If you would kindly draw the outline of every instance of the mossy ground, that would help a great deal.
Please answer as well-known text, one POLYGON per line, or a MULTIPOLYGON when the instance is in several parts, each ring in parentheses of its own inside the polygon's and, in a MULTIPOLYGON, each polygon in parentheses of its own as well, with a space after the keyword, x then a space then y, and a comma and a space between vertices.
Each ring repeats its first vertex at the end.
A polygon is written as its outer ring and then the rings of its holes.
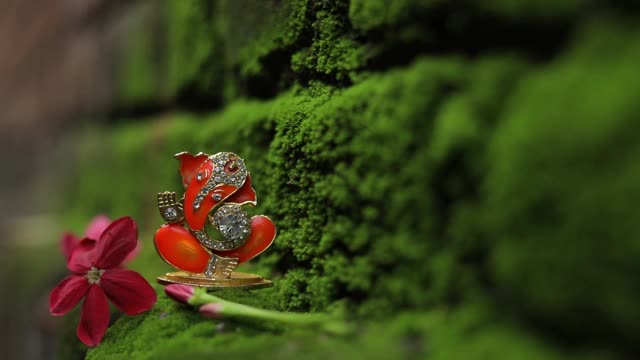
POLYGON ((275 288, 251 293, 227 292, 219 296, 261 307, 293 311, 339 311, 360 327, 356 336, 335 339, 311 332, 298 332, 268 324, 224 321, 225 327, 161 296, 158 304, 146 315, 119 318, 109 329, 102 345, 88 351, 88 358, 164 358, 217 355, 288 358, 385 358, 389 355, 471 359, 520 358, 630 358, 639 351, 640 294, 634 285, 640 272, 638 226, 640 194, 639 134, 640 28, 633 22, 635 13, 594 1, 548 2, 498 2, 400 1, 387 8, 384 1, 294 1, 257 4, 250 2, 169 2, 178 8, 169 17, 170 98, 189 109, 185 94, 198 98, 198 113, 183 111, 123 122, 79 134, 77 175, 66 190, 72 197, 66 207, 68 224, 78 224, 99 211, 114 216, 131 215, 138 221, 145 249, 132 266, 150 280, 168 269, 154 253, 151 236, 161 221, 154 204, 155 192, 180 189, 174 153, 181 151, 234 151, 246 159, 259 197, 257 212, 267 214, 277 223, 279 234, 273 247, 245 269, 275 279, 275 288), (553 35, 543 44, 533 41, 532 33, 553 35), (448 14, 445 22, 433 20, 435 14, 448 14), (492 24, 474 34, 475 25, 492 24))

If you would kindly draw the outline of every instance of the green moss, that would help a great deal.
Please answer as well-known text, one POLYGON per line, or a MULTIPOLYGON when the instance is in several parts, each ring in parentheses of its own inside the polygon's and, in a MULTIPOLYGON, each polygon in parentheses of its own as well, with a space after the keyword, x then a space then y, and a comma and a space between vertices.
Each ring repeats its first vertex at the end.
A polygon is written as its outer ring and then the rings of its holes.
MULTIPOLYGON (((399 137, 390 138, 385 135, 402 121, 419 129, 429 124, 413 123, 416 113, 427 112, 432 103, 422 103, 424 90, 437 94, 440 88, 456 80, 461 65, 447 61, 422 61, 408 71, 375 77, 346 91, 332 91, 327 85, 317 84, 308 89, 293 90, 288 94, 269 102, 239 102, 203 123, 175 116, 165 123, 129 125, 118 130, 112 137, 110 155, 105 157, 104 162, 111 165, 98 168, 93 164, 81 171, 93 181, 77 182, 78 210, 103 208, 110 213, 130 212, 135 207, 135 218, 156 220, 153 193, 166 188, 178 188, 175 160, 170 155, 182 149, 227 148, 242 154, 247 160, 255 177, 265 179, 255 185, 261 196, 260 210, 276 217, 281 230, 279 241, 281 252, 290 252, 296 261, 307 266, 313 264, 322 275, 322 258, 330 256, 336 246, 343 246, 354 254, 369 248, 374 241, 367 236, 376 229, 358 228, 358 219, 377 220, 386 209, 382 195, 395 196, 392 190, 394 181, 391 175, 384 176, 384 166, 375 166, 364 159, 370 156, 381 164, 390 166, 412 146, 419 146, 424 133, 399 132, 399 137), (115 180, 121 181, 118 186, 127 191, 95 197, 96 190, 115 180), (405 116, 391 117, 399 107, 383 102, 392 94, 404 99, 405 116), (389 141, 397 145, 397 149, 377 150, 372 153, 371 142, 382 144, 389 141), (371 98, 381 99, 367 106, 371 98), (354 115, 355 108, 363 110, 354 115), (331 147, 332 152, 321 152, 331 147), (352 232, 353 238, 345 238, 352 232)), ((411 177, 421 172, 421 163, 417 161, 404 182, 409 183, 411 177)), ((392 207, 397 214, 410 205, 401 203, 392 207)), ((369 282, 354 278, 356 289, 369 282)), ((368 271, 366 266, 359 266, 355 272, 368 271)), ((382 236, 391 229, 379 229, 382 236)))
POLYGON ((301 50, 292 56, 292 69, 296 72, 313 72, 328 76, 339 81, 346 80, 362 63, 360 46, 349 37, 349 29, 346 14, 348 4, 342 1, 332 2, 327 1, 315 3, 317 10, 312 24, 313 34, 313 39, 310 46, 301 50))
POLYGON ((545 1, 527 0, 516 0, 494 1, 488 2, 479 0, 475 2, 478 7, 499 15, 514 19, 531 18, 538 19, 543 21, 558 20, 575 17, 586 10, 591 10, 597 2, 592 0, 545 1))
POLYGON ((161 297, 159 302, 155 305, 152 311, 146 315, 120 319, 107 333, 101 346, 90 352, 86 358, 103 358, 108 356, 113 357, 149 358, 149 349, 154 349, 160 353, 163 351, 162 347, 167 344, 167 338, 179 342, 184 342, 187 338, 191 344, 209 341, 216 332, 215 323, 211 321, 198 321, 202 318, 195 312, 189 311, 182 306, 165 297, 161 297), (132 338, 130 334, 135 331, 137 335, 132 338))
MULTIPOLYGON (((503 21, 511 22, 517 20, 537 21, 542 23, 546 23, 571 19, 594 8, 596 1, 590 0, 575 0, 565 1, 515 0, 493 1, 472 0, 463 2, 442 0, 398 0, 390 2, 382 0, 352 0, 349 7, 349 16, 355 28, 367 31, 388 28, 410 27, 420 23, 420 17, 432 19, 431 15, 436 14, 447 17, 446 27, 452 28, 456 26, 456 22, 466 23, 470 18, 480 18, 484 16, 491 16, 503 21)), ((436 19, 433 24, 422 23, 427 30, 432 26, 435 31, 436 19)), ((428 36, 428 32, 422 34, 428 36)))
POLYGON ((202 1, 187 1, 171 0, 146 2, 139 6, 135 13, 137 22, 130 30, 132 34, 127 41, 127 49, 122 64, 119 99, 123 105, 134 107, 141 104, 160 104, 172 101, 186 91, 211 101, 222 97, 225 56, 219 56, 223 45, 219 35, 220 29, 207 17, 214 5, 202 1), (211 71, 202 71, 206 68, 211 71))
POLYGON ((573 352, 554 348, 544 341, 529 337, 522 329, 505 321, 483 305, 473 304, 453 312, 438 310, 427 312, 408 312, 382 323, 368 323, 360 329, 358 337, 352 338, 328 337, 301 330, 264 328, 257 323, 250 323, 204 319, 193 309, 173 303, 162 297, 152 312, 141 316, 120 318, 109 330, 102 345, 89 351, 87 359, 119 358, 146 359, 163 359, 209 357, 213 358, 236 357, 248 357, 290 359, 324 359, 328 357, 338 359, 366 358, 379 359, 410 357, 441 359, 461 358, 480 359, 511 359, 515 357, 523 359, 615 359, 614 355, 608 352, 589 348, 573 352))
POLYGON ((210 17, 215 8, 213 3, 202 1, 185 1, 173 0, 164 2, 167 21, 167 85, 170 92, 176 94, 186 86, 191 86, 190 90, 209 98, 221 95, 222 85, 224 80, 225 58, 219 54, 223 51, 223 44, 219 34, 221 30, 210 17))
POLYGON ((444 0, 403 0, 390 2, 374 0, 352 0, 349 6, 349 16, 355 28, 366 30, 370 30, 378 27, 401 24, 406 22, 411 16, 412 12, 422 12, 445 2, 444 0))
POLYGON ((203 0, 186 1, 172 0, 145 3, 145 19, 134 33, 123 66, 120 99, 127 105, 176 101, 181 104, 196 104, 213 108, 241 97, 272 97, 295 83, 317 80, 341 84, 348 84, 359 79, 369 64, 389 66, 415 56, 425 47, 442 48, 462 37, 482 43, 492 43, 494 35, 511 28, 527 37, 531 27, 574 23, 581 16, 602 10, 603 6, 591 0, 553 1, 470 1, 464 4, 443 0, 355 1, 331 0, 314 1, 302 0, 278 1, 227 0, 214 2, 203 0))
POLYGON ((157 191, 181 190, 173 154, 182 150, 213 152, 228 150, 242 155, 249 166, 260 201, 255 212, 268 214, 279 226, 276 244, 244 269, 274 278, 273 290, 223 293, 225 298, 277 310, 308 311, 341 311, 363 328, 354 338, 328 338, 261 323, 229 323, 232 333, 218 332, 215 323, 164 299, 146 316, 121 318, 111 327, 103 344, 89 352, 89 358, 119 357, 145 358, 230 355, 324 358, 419 356, 435 358, 574 358, 615 359, 634 352, 640 328, 639 293, 632 287, 640 254, 635 207, 640 179, 635 160, 640 154, 636 139, 639 85, 635 71, 640 58, 638 26, 622 18, 588 20, 592 2, 513 2, 502 5, 468 1, 468 7, 442 1, 365 2, 301 1, 285 2, 181 2, 172 14, 171 83, 174 89, 193 88, 228 102, 219 111, 202 114, 171 113, 84 134, 66 217, 73 224, 88 213, 105 212, 112 216, 133 215, 138 221, 145 250, 131 266, 149 279, 169 269, 153 252, 152 235, 161 222, 154 203, 157 191), (532 60, 523 50, 536 44, 481 43, 489 48, 405 48, 421 36, 445 39, 456 31, 474 31, 470 24, 500 23, 492 30, 505 28, 524 15, 532 26, 558 22, 572 31, 557 31, 558 48, 532 60), (450 10, 454 20, 437 23, 417 21, 424 13, 434 19, 450 10), (558 39, 570 34, 565 48, 558 39), (388 55, 399 49, 400 61, 388 55), (250 27, 245 36, 236 30, 250 27))
POLYGON ((132 104, 150 102, 166 96, 160 90, 163 85, 158 74, 161 69, 161 64, 152 60, 154 56, 153 38, 153 35, 147 32, 152 29, 138 29, 135 34, 128 42, 128 47, 127 56, 123 63, 121 73, 119 99, 123 104, 132 104))
MULTIPOLYGON (((282 273, 273 290, 265 293, 264 301, 282 310, 325 310, 342 302, 355 317, 386 318, 400 308, 421 308, 441 302, 454 292, 463 290, 456 274, 459 270, 455 255, 442 250, 438 199, 434 197, 432 185, 437 180, 442 159, 432 158, 429 150, 434 124, 424 118, 433 117, 452 88, 465 87, 464 76, 472 67, 457 59, 445 58, 436 60, 423 59, 407 69, 371 77, 346 90, 337 90, 320 83, 312 83, 309 88, 294 88, 288 93, 269 102, 235 102, 223 112, 199 121, 175 115, 163 122, 123 126, 111 135, 111 159, 105 159, 101 167, 86 171, 92 182, 85 191, 81 185, 78 208, 95 208, 99 206, 112 215, 133 214, 139 222, 146 250, 132 266, 150 278, 168 268, 153 253, 149 235, 160 222, 156 213, 153 194, 161 190, 179 190, 175 161, 170 154, 185 149, 228 149, 244 156, 256 180, 255 187, 260 196, 258 212, 270 215, 279 227, 278 241, 257 264, 257 269, 269 268, 272 274, 282 273), (97 187, 107 188, 116 178, 125 192, 100 199, 87 195, 97 187), (423 254, 431 254, 434 261, 425 262, 423 254)), ((512 72, 510 66, 501 66, 509 71, 485 77, 489 81, 497 82, 512 72)), ((471 73, 485 74, 484 66, 493 74, 498 67, 489 62, 471 73)), ((496 61, 508 65, 509 57, 496 61)), ((100 347, 111 348, 109 341, 100 347)))
POLYGON ((640 58, 640 32, 623 27, 614 31, 615 26, 593 26, 583 35, 584 40, 564 57, 543 71, 533 71, 523 80, 511 101, 492 142, 487 190, 490 202, 487 211, 495 222, 492 258, 493 274, 502 291, 519 308, 572 333, 586 333, 592 336, 615 336, 630 341, 639 330, 640 314, 635 305, 638 293, 626 285, 634 281, 634 274, 640 270, 636 260, 640 254, 639 240, 636 231, 636 199, 640 199, 640 174, 633 160, 640 155, 640 149, 634 135, 639 131, 637 117, 640 110, 635 94, 640 91, 635 68, 640 58), (589 313, 590 327, 580 322, 589 313))
POLYGON ((283 2, 273 2, 269 1, 259 2, 246 0, 244 1, 227 1, 225 5, 225 13, 229 14, 235 21, 226 21, 227 34, 231 47, 232 57, 237 58, 240 65, 241 74, 245 76, 256 76, 270 70, 265 69, 263 61, 277 52, 285 51, 301 41, 302 33, 305 29, 308 1, 302 0, 283 2))

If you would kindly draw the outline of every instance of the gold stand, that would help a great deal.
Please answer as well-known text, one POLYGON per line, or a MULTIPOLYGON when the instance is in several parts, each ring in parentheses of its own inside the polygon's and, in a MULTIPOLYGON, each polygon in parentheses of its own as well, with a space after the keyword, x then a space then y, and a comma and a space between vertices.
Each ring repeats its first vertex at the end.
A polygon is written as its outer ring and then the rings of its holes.
POLYGON ((272 281, 265 279, 260 276, 253 274, 237 272, 232 272, 230 278, 215 278, 207 277, 201 274, 192 274, 184 272, 171 272, 157 278, 157 280, 161 285, 178 284, 183 284, 205 288, 208 290, 220 290, 228 288, 251 289, 267 288, 273 286, 272 281))

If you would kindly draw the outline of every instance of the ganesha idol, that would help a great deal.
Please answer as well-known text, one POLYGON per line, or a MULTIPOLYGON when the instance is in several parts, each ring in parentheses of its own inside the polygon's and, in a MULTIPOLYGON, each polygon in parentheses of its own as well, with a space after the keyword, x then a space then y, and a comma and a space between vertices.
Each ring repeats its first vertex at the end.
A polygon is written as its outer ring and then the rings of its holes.
POLYGON ((180 283, 210 288, 240 287, 245 288, 258 288, 273 285, 270 281, 256 275, 234 272, 236 267, 260 254, 272 244, 276 235, 275 225, 268 217, 261 215, 250 217, 244 206, 256 206, 257 202, 256 194, 252 186, 251 177, 243 160, 234 153, 222 152, 212 155, 201 153, 195 155, 185 152, 174 155, 179 161, 179 169, 185 193, 179 200, 175 192, 163 192, 158 194, 158 206, 161 215, 166 223, 157 230, 154 241, 158 254, 170 265, 179 270, 159 277, 158 281, 163 284, 180 283))

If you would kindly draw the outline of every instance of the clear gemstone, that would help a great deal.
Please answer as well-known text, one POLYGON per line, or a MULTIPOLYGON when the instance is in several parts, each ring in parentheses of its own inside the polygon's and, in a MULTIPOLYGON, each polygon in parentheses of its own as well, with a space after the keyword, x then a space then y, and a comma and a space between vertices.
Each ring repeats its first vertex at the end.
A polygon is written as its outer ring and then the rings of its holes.
POLYGON ((219 193, 216 193, 212 195, 212 199, 217 202, 218 201, 220 201, 222 197, 219 193))
POLYGON ((237 240, 244 239, 247 233, 244 231, 249 229, 249 224, 247 218, 240 213, 230 213, 232 214, 223 215, 218 221, 219 230, 225 238, 232 240, 237 240))
POLYGON ((171 207, 164 209, 164 215, 167 219, 172 220, 176 218, 177 216, 177 211, 175 208, 171 207))

